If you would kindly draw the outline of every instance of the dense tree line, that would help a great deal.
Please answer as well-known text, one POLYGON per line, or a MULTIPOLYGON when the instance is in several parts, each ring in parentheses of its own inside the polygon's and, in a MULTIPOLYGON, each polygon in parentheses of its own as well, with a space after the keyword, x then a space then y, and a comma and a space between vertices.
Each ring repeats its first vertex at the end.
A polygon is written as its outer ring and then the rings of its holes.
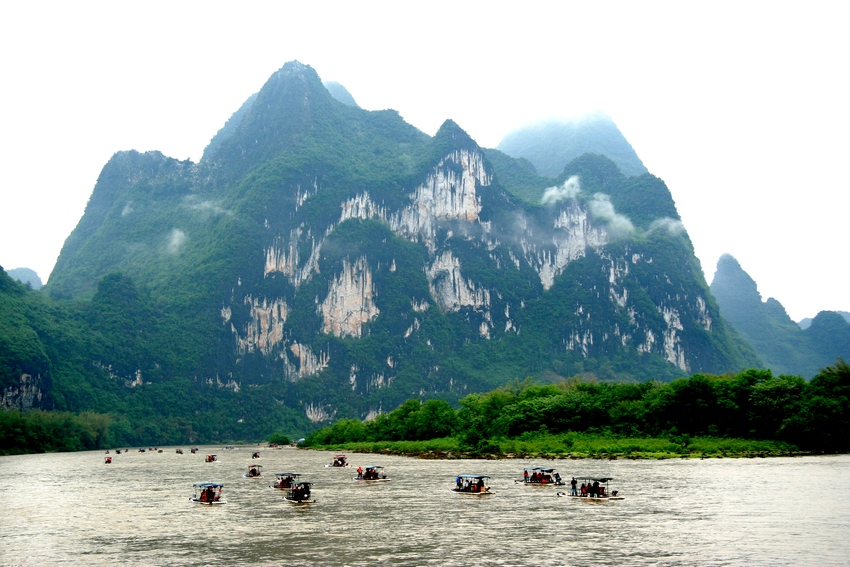
POLYGON ((69 412, 48 412, 37 410, 22 412, 16 410, 0 411, 0 455, 102 449, 112 446, 112 437, 109 433, 110 418, 106 415, 89 412, 77 414, 69 412))
POLYGON ((457 410, 442 400, 410 400, 395 410, 367 422, 345 419, 311 434, 306 441, 308 447, 365 441, 427 440, 455 435, 466 448, 482 450, 492 439, 517 437, 528 432, 596 432, 627 436, 709 436, 783 441, 809 451, 850 452, 850 366, 840 359, 835 365, 824 368, 810 383, 797 376, 774 376, 768 370, 750 370, 734 375, 719 376, 698 374, 671 382, 617 383, 584 382, 576 379, 553 385, 534 385, 530 381, 518 382, 485 394, 472 394, 462 399, 457 410))

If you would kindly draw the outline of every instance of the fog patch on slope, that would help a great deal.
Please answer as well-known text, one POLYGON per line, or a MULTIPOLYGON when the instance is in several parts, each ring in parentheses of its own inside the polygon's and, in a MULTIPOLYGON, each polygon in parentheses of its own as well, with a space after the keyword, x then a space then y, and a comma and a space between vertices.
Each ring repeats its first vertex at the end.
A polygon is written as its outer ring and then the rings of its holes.
POLYGON ((171 231, 169 237, 167 247, 167 252, 170 254, 175 254, 179 253, 183 245, 186 240, 186 234, 181 230, 176 228, 171 231))
POLYGON ((612 204, 608 195, 601 193, 596 193, 588 203, 588 207, 592 216, 597 219, 603 221, 607 224, 610 235, 614 238, 621 238, 629 236, 634 230, 634 225, 627 217, 616 212, 613 204, 612 204))
POLYGON ((651 223, 648 232, 650 234, 657 231, 664 231, 670 236, 677 236, 686 231, 684 225, 681 221, 667 217, 663 217, 655 220, 651 223))
POLYGON ((540 202, 544 205, 554 204, 563 200, 575 198, 581 191, 579 177, 574 175, 569 178, 560 186, 555 186, 545 189, 540 202))

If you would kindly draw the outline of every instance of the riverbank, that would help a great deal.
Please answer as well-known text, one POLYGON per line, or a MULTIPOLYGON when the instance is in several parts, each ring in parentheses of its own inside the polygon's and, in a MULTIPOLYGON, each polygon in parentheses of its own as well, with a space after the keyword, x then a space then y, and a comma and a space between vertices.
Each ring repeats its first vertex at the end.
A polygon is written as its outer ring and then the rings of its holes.
POLYGON ((357 453, 376 453, 432 459, 463 459, 467 458, 504 459, 544 458, 549 459, 659 459, 686 458, 759 458, 785 456, 801 456, 812 454, 800 450, 795 446, 783 442, 709 437, 690 437, 686 435, 669 438, 608 436, 599 434, 567 433, 559 435, 540 434, 512 439, 500 438, 480 442, 474 447, 464 446, 458 438, 450 437, 421 441, 400 441, 354 442, 326 445, 313 445, 311 449, 357 453))

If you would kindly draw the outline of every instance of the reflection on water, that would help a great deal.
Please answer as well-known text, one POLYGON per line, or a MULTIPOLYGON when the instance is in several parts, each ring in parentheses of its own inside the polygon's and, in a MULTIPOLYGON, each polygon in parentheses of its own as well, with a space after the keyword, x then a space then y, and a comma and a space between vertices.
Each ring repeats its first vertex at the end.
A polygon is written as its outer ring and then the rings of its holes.
POLYGON ((433 461, 377 455, 350 455, 351 468, 325 468, 333 454, 313 451, 261 449, 261 459, 251 461, 252 447, 226 451, 218 447, 180 455, 174 451, 115 454, 109 466, 97 452, 0 457, 0 564, 45 565, 555 565, 742 565, 850 565, 850 456, 758 459, 639 461, 566 460, 562 461, 433 461), (514 483, 526 465, 554 465, 564 479, 582 475, 615 477, 610 486, 626 497, 624 501, 597 503, 556 497, 557 487, 532 487, 514 483), (313 483, 314 505, 296 506, 283 501, 283 492, 269 488, 275 472, 292 470, 313 483), (451 493, 455 475, 462 473, 488 474, 494 495, 483 498, 451 493), (194 481, 222 482, 228 505, 212 507, 189 503, 194 481), (358 465, 383 465, 392 482, 369 485, 352 481, 358 465), (251 463, 264 465, 260 479, 242 478, 251 463), (220 462, 204 463, 206 452, 217 452, 220 462))

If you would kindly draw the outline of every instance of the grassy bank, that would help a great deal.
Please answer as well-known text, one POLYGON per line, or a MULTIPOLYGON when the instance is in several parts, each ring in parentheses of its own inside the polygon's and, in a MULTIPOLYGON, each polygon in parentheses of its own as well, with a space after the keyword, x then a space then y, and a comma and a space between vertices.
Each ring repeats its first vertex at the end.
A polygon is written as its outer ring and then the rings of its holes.
POLYGON ((711 437, 690 437, 686 435, 669 438, 639 437, 625 437, 586 433, 571 433, 524 435, 517 438, 496 438, 479 445, 475 450, 465 447, 457 437, 449 437, 420 441, 353 442, 328 445, 315 445, 310 448, 335 451, 390 454, 431 458, 617 458, 643 459, 748 457, 786 456, 806 454, 793 445, 781 442, 711 437))

